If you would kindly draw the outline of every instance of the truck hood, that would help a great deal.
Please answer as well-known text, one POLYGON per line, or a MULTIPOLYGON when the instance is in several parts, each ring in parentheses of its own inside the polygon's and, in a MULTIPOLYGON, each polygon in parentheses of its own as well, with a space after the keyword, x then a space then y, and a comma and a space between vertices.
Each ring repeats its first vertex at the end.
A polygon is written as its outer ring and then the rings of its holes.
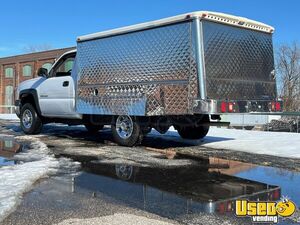
POLYGON ((20 83, 18 87, 18 90, 19 92, 26 89, 34 89, 38 87, 41 82, 45 80, 45 78, 43 77, 37 77, 39 78, 30 79, 20 83))
POLYGON ((36 78, 27 80, 20 83, 17 89, 16 97, 17 96, 19 96, 20 92, 24 90, 31 89, 35 89, 47 78, 42 77, 38 77, 36 78))

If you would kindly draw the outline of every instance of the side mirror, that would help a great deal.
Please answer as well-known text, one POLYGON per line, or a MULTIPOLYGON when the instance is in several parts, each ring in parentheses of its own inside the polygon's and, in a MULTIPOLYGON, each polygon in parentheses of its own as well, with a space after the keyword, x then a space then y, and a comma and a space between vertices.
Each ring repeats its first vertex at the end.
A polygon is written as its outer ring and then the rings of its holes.
POLYGON ((40 76, 45 77, 48 75, 48 70, 45 68, 39 68, 38 70, 38 74, 36 75, 40 76))

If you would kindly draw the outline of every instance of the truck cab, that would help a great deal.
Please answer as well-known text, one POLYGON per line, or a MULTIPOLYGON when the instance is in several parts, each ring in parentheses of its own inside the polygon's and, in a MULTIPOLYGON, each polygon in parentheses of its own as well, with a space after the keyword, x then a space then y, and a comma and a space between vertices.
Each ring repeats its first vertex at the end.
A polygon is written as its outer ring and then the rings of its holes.
MULTIPOLYGON (((59 122, 69 124, 83 124, 82 118, 82 114, 76 112, 75 107, 75 82, 72 76, 72 71, 76 56, 76 50, 72 50, 65 53, 59 57, 49 71, 43 67, 38 70, 38 76, 39 77, 22 82, 18 87, 17 92, 17 99, 15 105, 16 113, 20 120, 20 124, 23 131, 28 134, 37 134, 41 132, 42 126, 44 124, 52 122, 59 122)), ((87 129, 95 129, 95 126, 91 127, 86 123, 87 129)))
MULTIPOLYGON (((19 117, 21 112, 20 108, 27 103, 34 103, 33 105, 37 111, 38 114, 44 117, 51 118, 57 118, 80 119, 82 118, 81 114, 75 113, 75 93, 74 80, 71 75, 76 55, 76 50, 72 50, 64 54, 57 60, 49 71, 41 67, 38 72, 38 78, 32 79, 24 82, 20 84, 17 91, 19 99, 17 100, 16 111, 19 117)), ((29 113, 28 110, 25 112, 29 113)))

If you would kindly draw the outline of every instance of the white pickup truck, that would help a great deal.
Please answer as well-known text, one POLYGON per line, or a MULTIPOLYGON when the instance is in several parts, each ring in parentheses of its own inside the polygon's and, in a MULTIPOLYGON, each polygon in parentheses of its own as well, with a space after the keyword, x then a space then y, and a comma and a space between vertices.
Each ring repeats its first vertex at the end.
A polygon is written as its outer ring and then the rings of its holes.
POLYGON ((244 18, 220 13, 199 11, 159 20, 79 37, 77 41, 77 49, 63 54, 54 64, 50 71, 42 68, 38 71, 38 77, 19 84, 16 105, 16 113, 20 118, 22 130, 29 135, 41 132, 43 123, 58 122, 69 124, 83 124, 90 132, 95 132, 107 125, 111 125, 113 135, 117 143, 127 146, 132 146, 141 142, 143 136, 153 128, 161 133, 165 133, 173 125, 182 138, 193 139, 204 138, 212 124, 221 125, 220 115, 226 113, 250 113, 254 112, 273 113, 281 110, 281 102, 277 100, 272 39, 273 28, 265 24, 244 18))

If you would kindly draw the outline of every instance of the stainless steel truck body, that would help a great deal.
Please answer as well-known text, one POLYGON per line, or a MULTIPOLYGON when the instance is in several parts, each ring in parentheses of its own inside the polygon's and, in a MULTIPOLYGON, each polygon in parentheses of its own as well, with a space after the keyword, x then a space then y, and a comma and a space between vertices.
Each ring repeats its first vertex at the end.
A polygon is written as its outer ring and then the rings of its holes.
POLYGON ((167 115, 202 114, 217 114, 229 111, 221 108, 222 103, 233 103, 231 112, 269 111, 271 102, 276 100, 276 85, 274 77, 274 67, 272 37, 273 28, 247 19, 220 14, 204 12, 197 12, 172 18, 107 32, 85 36, 78 38, 76 72, 77 87, 76 104, 77 112, 85 114, 133 115, 144 116, 167 115))
POLYGON ((17 113, 21 118, 21 127, 27 133, 36 133, 40 131, 43 123, 56 121, 71 124, 77 123, 85 125, 91 131, 96 131, 110 123, 116 141, 123 145, 131 146, 141 141, 141 137, 154 128, 163 134, 173 125, 182 138, 197 139, 202 138, 207 134, 209 126, 213 124, 213 120, 219 120, 222 113, 276 112, 281 110, 281 104, 276 98, 276 91, 272 39, 273 28, 265 24, 244 18, 218 13, 201 11, 103 32, 77 37, 77 50, 66 53, 57 60, 50 71, 40 70, 38 79, 25 82, 20 85, 17 103, 17 113), (72 70, 65 71, 65 63, 75 61, 72 70))

